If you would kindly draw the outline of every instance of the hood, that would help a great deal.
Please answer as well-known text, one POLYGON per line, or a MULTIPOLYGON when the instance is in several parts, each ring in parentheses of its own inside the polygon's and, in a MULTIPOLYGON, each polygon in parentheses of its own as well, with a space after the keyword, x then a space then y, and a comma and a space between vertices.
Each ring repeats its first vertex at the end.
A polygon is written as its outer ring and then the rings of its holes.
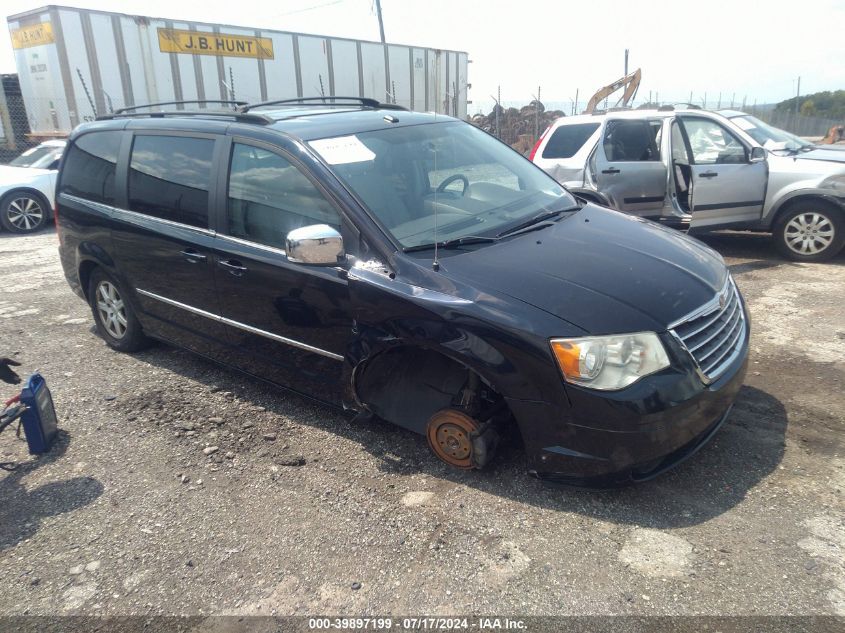
POLYGON ((0 165, 0 184, 21 184, 26 183, 43 176, 55 173, 55 170, 51 170, 5 165, 0 165))
POLYGON ((803 152, 797 155, 800 159, 819 160, 823 160, 841 163, 845 163, 845 148, 840 149, 836 149, 832 146, 829 148, 822 146, 815 146, 814 149, 803 152))
POLYGON ((456 280, 510 296, 561 318, 592 334, 666 330, 668 325, 707 303, 723 288, 728 272, 720 256, 707 246, 682 234, 647 221, 589 204, 577 213, 557 221, 553 226, 506 239, 498 243, 441 259, 442 270, 456 280))

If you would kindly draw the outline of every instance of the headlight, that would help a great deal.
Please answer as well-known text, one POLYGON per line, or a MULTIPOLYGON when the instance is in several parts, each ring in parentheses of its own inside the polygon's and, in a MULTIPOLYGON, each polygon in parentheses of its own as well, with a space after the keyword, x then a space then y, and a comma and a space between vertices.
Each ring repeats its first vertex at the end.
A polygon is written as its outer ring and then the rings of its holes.
POLYGON ((572 383, 599 390, 620 390, 643 377, 668 367, 670 363, 664 348, 657 335, 651 331, 631 334, 563 339, 554 339, 550 341, 552 351, 566 380, 572 383))

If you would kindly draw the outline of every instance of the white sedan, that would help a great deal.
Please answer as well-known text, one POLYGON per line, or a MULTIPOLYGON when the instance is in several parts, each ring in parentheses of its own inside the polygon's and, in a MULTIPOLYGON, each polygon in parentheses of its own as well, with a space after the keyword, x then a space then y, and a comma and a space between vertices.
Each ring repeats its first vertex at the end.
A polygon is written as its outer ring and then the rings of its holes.
POLYGON ((59 161, 66 144, 64 140, 50 140, 28 150, 13 160, 7 165, 0 165, 0 225, 5 230, 16 233, 29 233, 41 229, 52 216, 54 205, 54 192, 59 161))

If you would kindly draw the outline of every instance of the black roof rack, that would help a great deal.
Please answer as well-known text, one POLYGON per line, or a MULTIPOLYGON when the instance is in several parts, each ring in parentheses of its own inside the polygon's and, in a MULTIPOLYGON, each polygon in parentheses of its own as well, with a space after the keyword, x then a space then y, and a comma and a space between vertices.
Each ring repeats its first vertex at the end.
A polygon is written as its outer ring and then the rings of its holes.
POLYGON ((267 106, 300 106, 310 104, 331 107, 359 106, 369 108, 408 111, 403 106, 381 103, 374 99, 361 97, 328 96, 326 97, 309 97, 268 101, 251 104, 245 101, 229 100, 184 100, 152 103, 123 107, 111 113, 98 116, 96 120, 109 120, 119 118, 154 118, 177 117, 228 117, 240 122, 266 125, 277 122, 274 118, 258 112, 251 112, 252 109, 267 106), (163 110, 155 111, 150 109, 165 106, 183 106, 187 104, 211 104, 228 105, 232 108, 184 110, 163 110))
POLYGON ((278 106, 293 107, 311 104, 330 107, 344 107, 355 105, 371 108, 407 111, 407 108, 394 104, 385 104, 371 98, 359 97, 333 96, 326 96, 324 97, 306 97, 300 98, 268 101, 251 104, 245 104, 239 107, 240 111, 245 113, 253 109, 268 106, 278 106))
POLYGON ((225 100, 179 100, 177 101, 159 102, 146 104, 142 104, 124 107, 114 111, 114 115, 125 114, 143 108, 150 108, 164 106, 192 104, 233 104, 233 110, 247 105, 247 101, 225 100))
POLYGON ((174 111, 138 112, 118 112, 98 116, 96 120, 109 120, 121 118, 146 118, 189 117, 193 116, 209 118, 214 117, 222 117, 231 118, 238 122, 259 124, 264 125, 275 123, 274 119, 263 114, 242 112, 231 110, 178 110, 174 111))

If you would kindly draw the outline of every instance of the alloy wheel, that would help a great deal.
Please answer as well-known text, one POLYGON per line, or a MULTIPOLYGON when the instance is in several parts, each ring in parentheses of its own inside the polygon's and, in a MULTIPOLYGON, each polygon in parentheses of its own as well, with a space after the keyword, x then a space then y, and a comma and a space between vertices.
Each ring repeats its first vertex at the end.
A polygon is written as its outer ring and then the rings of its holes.
POLYGON ((100 318, 102 324, 110 335, 116 339, 122 339, 126 333, 127 327, 127 317, 124 302, 118 290, 115 285, 108 281, 102 280, 97 287, 96 296, 97 308, 100 318))
POLYGON ((9 203, 6 209, 7 218, 12 225, 21 231, 30 231, 39 227, 44 219, 44 212, 40 203, 35 199, 27 196, 14 199, 9 203))
POLYGON ((820 212, 805 212, 797 215, 788 222, 784 229, 784 240, 789 249, 801 255, 815 255, 825 250, 833 243, 835 231, 834 226, 830 218, 820 212))

